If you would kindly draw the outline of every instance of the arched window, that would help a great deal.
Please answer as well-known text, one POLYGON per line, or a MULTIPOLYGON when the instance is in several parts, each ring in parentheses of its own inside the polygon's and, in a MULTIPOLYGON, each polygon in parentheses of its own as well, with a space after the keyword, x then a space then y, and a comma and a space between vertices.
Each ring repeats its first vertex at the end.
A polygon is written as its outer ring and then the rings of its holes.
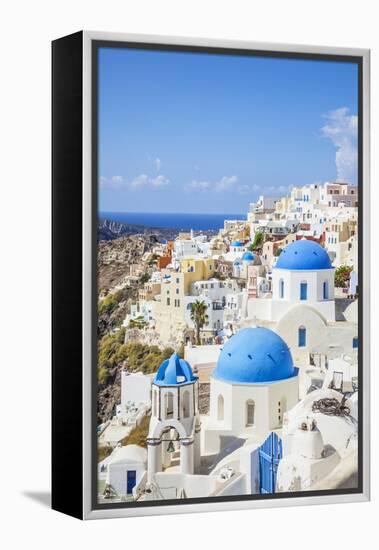
POLYGON ((303 281, 300 284, 300 300, 307 300, 307 282, 303 281))
POLYGON ((255 402, 252 400, 248 400, 246 403, 246 426, 253 426, 255 422, 255 402))
POLYGON ((174 397, 172 392, 169 392, 165 394, 165 415, 166 419, 168 419, 173 418, 174 410, 174 397))
POLYGON ((323 284, 323 299, 326 300, 329 298, 328 287, 328 281, 324 281, 323 284))
POLYGON ((188 390, 185 390, 183 396, 182 406, 183 414, 183 418, 188 418, 190 415, 190 395, 188 390))
POLYGON ((358 337, 354 337, 353 340, 353 349, 357 349, 358 347, 358 337))
POLYGON ((217 419, 220 421, 224 420, 224 399, 222 395, 221 394, 218 396, 217 407, 217 419))
POLYGON ((279 284, 279 295, 280 299, 283 299, 284 297, 284 280, 282 279, 280 279, 279 284))
POLYGON ((298 347, 306 347, 306 328, 302 326, 298 328, 298 347))

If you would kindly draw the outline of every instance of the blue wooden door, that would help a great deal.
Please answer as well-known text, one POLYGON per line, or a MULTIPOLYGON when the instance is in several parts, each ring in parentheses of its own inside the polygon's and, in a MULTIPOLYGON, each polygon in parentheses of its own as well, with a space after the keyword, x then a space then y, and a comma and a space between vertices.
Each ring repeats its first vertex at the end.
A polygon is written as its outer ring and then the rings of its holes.
POLYGON ((282 457, 282 441, 273 431, 268 437, 259 450, 260 489, 260 493, 264 494, 267 493, 274 493, 275 491, 277 474, 278 465, 282 457))
POLYGON ((136 470, 128 470, 127 473, 127 494, 132 494, 133 488, 135 487, 136 483, 136 470))

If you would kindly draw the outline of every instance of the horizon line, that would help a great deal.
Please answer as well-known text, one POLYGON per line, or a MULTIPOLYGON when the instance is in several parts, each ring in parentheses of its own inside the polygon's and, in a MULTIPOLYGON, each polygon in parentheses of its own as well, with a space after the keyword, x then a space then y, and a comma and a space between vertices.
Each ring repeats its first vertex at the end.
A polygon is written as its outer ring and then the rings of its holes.
POLYGON ((190 215, 220 215, 229 214, 242 215, 246 216, 246 213, 226 212, 173 212, 141 211, 124 211, 102 210, 98 210, 99 214, 103 213, 110 214, 163 214, 170 214, 175 215, 179 214, 190 215))

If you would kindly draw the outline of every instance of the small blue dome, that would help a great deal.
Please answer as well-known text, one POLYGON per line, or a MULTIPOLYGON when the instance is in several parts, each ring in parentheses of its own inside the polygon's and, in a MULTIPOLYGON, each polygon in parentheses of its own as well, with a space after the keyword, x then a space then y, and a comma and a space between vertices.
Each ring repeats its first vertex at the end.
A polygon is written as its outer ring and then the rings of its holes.
POLYGON ((232 242, 231 245, 231 246, 236 247, 241 247, 242 245, 240 241, 238 240, 236 240, 232 242))
POLYGON ((320 244, 310 240, 302 239, 294 242, 288 245, 283 249, 278 258, 275 267, 276 268, 292 270, 309 270, 332 269, 331 261, 327 252, 320 244))
POLYGON ((255 256, 249 251, 247 251, 243 254, 242 259, 244 261, 253 261, 255 256))
POLYGON ((273 331, 263 327, 253 327, 240 330, 223 347, 213 375, 216 378, 227 382, 247 384, 266 383, 287 379, 297 375, 297 370, 294 366, 290 350, 282 338, 273 331))
POLYGON ((185 384, 196 381, 197 377, 194 376, 191 368, 188 362, 180 358, 178 354, 174 353, 171 357, 163 362, 162 363, 159 368, 154 379, 154 384, 162 386, 169 386, 185 384))

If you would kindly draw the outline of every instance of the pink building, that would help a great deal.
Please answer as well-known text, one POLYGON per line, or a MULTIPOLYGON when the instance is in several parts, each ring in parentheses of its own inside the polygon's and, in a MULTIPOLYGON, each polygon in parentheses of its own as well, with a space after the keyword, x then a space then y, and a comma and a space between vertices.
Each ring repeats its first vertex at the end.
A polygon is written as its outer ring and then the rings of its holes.
POLYGON ((354 207, 358 206, 358 190, 357 186, 354 186, 347 183, 337 182, 332 183, 326 183, 323 190, 321 192, 321 203, 325 204, 330 207, 338 207, 339 204, 343 203, 347 207, 354 207))

